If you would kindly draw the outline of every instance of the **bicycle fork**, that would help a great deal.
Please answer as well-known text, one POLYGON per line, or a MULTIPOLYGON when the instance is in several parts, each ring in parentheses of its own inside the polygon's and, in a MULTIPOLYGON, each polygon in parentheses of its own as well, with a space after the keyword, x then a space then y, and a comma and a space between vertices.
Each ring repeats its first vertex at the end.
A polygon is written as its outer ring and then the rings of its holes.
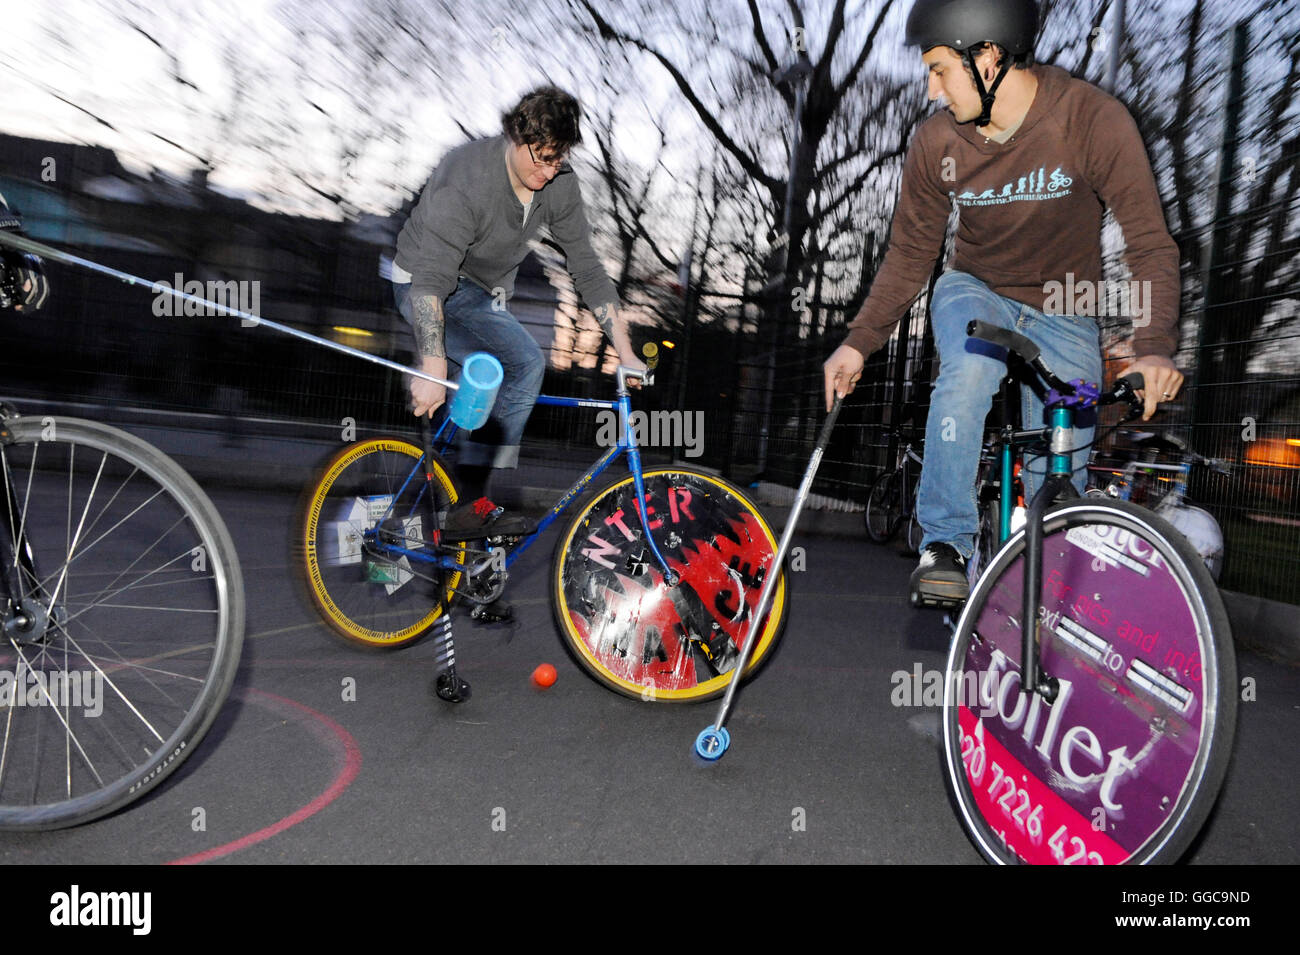
POLYGON ((0 501, 0 507, 7 508, 4 518, 0 520, 0 550, 4 566, 0 570, 0 583, 8 598, 1 623, 4 636, 11 641, 26 640, 43 640, 50 625, 61 626, 66 618, 66 610, 49 598, 40 584, 35 559, 21 523, 14 520, 22 512, 11 478, 8 458, 3 448, 15 442, 5 422, 10 417, 16 417, 16 411, 7 404, 0 404, 0 467, 3 471, 4 494, 0 501), (24 578, 34 583, 30 588, 23 586, 24 578))
POLYGON ((1033 497, 1026 515, 1022 615, 1022 692, 1040 694, 1048 704, 1055 701, 1059 688, 1057 680, 1041 670, 1039 656, 1039 640, 1044 529, 1043 522, 1046 510, 1059 495, 1077 496, 1071 480, 1070 444, 1073 413, 1068 407, 1051 408, 1051 454, 1048 474, 1043 485, 1033 497))

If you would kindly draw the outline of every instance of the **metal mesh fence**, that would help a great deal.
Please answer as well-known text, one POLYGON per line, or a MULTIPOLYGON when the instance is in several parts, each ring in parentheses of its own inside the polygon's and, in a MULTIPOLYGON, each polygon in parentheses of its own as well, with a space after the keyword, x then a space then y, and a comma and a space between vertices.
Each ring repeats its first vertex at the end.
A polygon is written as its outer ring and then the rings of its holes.
MULTIPOLYGON (((1223 55, 1206 58, 1191 116, 1164 116, 1142 108, 1156 99, 1149 89, 1130 104, 1150 150, 1170 225, 1183 256, 1183 332, 1176 363, 1190 375, 1181 400, 1153 423, 1202 453, 1232 462, 1229 476, 1196 474, 1190 495, 1218 518, 1226 538, 1225 587, 1300 604, 1300 282, 1300 107, 1294 11, 1273 3, 1241 27, 1200 41, 1223 55)), ((363 223, 310 220, 262 212, 193 183, 128 176, 107 151, 0 136, 0 190, 24 213, 31 236, 147 279, 258 282, 261 315, 391 358, 409 361, 410 340, 376 267, 402 219, 363 223), (50 155, 62 171, 56 184, 30 175, 50 155)), ((333 432, 346 417, 374 430, 410 428, 402 376, 219 317, 156 314, 156 295, 75 269, 51 266, 56 294, 37 318, 16 317, 0 365, 7 394, 211 415, 217 427, 254 428, 262 418, 333 432)), ((671 456, 714 469, 739 482, 795 486, 807 463, 824 405, 821 368, 861 301, 811 301, 802 316, 748 291, 742 298, 662 303, 658 311, 687 313, 636 330, 636 336, 690 347, 664 350, 657 387, 638 397, 637 406, 674 431, 651 458, 671 456)), ((888 345, 869 358, 861 383, 843 413, 819 476, 816 492, 848 509, 860 505, 873 478, 895 461, 899 429, 923 430, 935 360, 924 295, 888 345)), ((549 352, 544 392, 594 398, 613 395, 596 353, 604 348, 593 322, 576 329, 573 305, 533 266, 513 307, 549 352)), ((534 454, 569 463, 595 456, 595 412, 538 408, 525 439, 534 454)), ((1123 361, 1130 330, 1123 319, 1102 320, 1109 377, 1123 361)), ((1121 239, 1106 233, 1107 278, 1123 275, 1121 239)))
MULTIPOLYGON (((1189 376, 1181 395, 1149 423, 1128 426, 1179 439, 1200 454, 1229 463, 1226 476, 1199 467, 1191 476, 1189 499, 1215 516, 1226 539, 1221 587, 1300 604, 1300 300, 1300 113, 1295 106, 1297 23, 1276 4, 1225 33, 1203 39, 1216 72, 1199 78, 1195 114, 1174 121, 1138 114, 1183 263, 1182 341, 1174 362, 1189 376), (1190 135, 1190 129, 1220 131, 1221 135, 1190 135)), ((888 346, 870 358, 819 476, 817 489, 832 498, 861 502, 872 479, 896 460, 898 428, 922 435, 935 361, 923 297, 888 346)), ((824 361, 843 336, 808 338, 775 353, 785 383, 772 402, 809 410, 822 390, 820 368, 811 365, 809 353, 824 361)), ((795 482, 807 461, 815 435, 809 418, 793 423, 774 412, 771 451, 765 472, 774 480, 795 482)), ((1132 355, 1129 319, 1101 316, 1107 381, 1114 379, 1132 355)), ((1111 221, 1103 236, 1106 280, 1127 279, 1121 234, 1111 221)), ((1097 450, 1118 453, 1134 436, 1107 428, 1097 450)), ((838 310, 835 304, 813 303, 813 309, 838 310)), ((1102 424, 1117 423, 1113 413, 1102 424)))

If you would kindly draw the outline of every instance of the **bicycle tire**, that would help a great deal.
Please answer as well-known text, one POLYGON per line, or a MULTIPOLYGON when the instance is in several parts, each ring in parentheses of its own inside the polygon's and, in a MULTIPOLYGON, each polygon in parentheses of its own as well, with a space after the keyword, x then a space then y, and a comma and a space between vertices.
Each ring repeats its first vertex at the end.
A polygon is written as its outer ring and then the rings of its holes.
MULTIPOLYGON (((701 702, 721 696, 732 676, 740 646, 778 547, 778 539, 760 513, 741 491, 720 478, 685 467, 656 467, 643 473, 655 542, 682 582, 666 588, 658 564, 643 542, 631 475, 613 479, 592 494, 562 532, 553 555, 550 592, 553 613, 567 651, 594 680, 626 697, 649 702, 701 702)), ((744 678, 749 679, 770 658, 782 631, 788 609, 787 580, 783 570, 744 678)))
POLYGON ((0 444, 4 492, 0 499, 0 517, 8 542, 24 539, 32 560, 16 572, 30 608, 39 604, 45 619, 25 632, 7 630, 0 640, 0 670, 9 678, 0 698, 0 829, 45 831, 84 823, 120 809, 157 787, 193 753, 214 721, 234 681, 244 634, 245 592, 236 551, 220 514, 192 478, 166 455, 137 437, 95 422, 63 417, 11 418, 4 423, 12 439, 0 444))
MULTIPOLYGON (((346 446, 333 454, 304 498, 293 542, 301 565, 301 579, 312 605, 331 631, 353 646, 390 650, 408 646, 425 636, 452 603, 464 573, 444 571, 405 556, 395 559, 365 535, 385 523, 388 541, 414 551, 431 552, 436 545, 433 523, 461 498, 454 479, 444 461, 435 454, 432 468, 436 501, 430 502, 421 465, 425 452, 402 437, 375 437, 346 446)), ((459 549, 458 561, 465 561, 464 542, 450 545, 459 549)))
POLYGON ((919 520, 919 512, 917 506, 918 487, 914 486, 912 491, 910 511, 906 516, 903 526, 905 544, 909 554, 917 555, 920 551, 921 543, 924 538, 924 530, 919 520))
POLYGON ((881 474, 873 483, 868 494, 864 516, 864 524, 869 538, 874 542, 883 544, 889 542, 897 533, 903 521, 903 504, 901 484, 901 474, 897 469, 881 474))
POLYGON ((978 506, 979 524, 971 557, 967 563, 967 573, 969 584, 972 589, 991 561, 998 548, 997 540, 999 535, 1000 524, 999 501, 995 496, 980 502, 978 506))
POLYGON ((1039 632, 1043 669, 1061 682, 1056 702, 1045 705, 1037 694, 1028 705, 1018 689, 1024 529, 1018 530, 998 552, 972 592, 959 621, 944 675, 944 761, 949 791, 968 836, 985 859, 993 863, 1150 864, 1177 861, 1198 834, 1219 792, 1230 756, 1236 720, 1236 663, 1228 621, 1218 592, 1198 556, 1168 524, 1135 504, 1085 499, 1057 504, 1045 517, 1042 627, 1039 632))

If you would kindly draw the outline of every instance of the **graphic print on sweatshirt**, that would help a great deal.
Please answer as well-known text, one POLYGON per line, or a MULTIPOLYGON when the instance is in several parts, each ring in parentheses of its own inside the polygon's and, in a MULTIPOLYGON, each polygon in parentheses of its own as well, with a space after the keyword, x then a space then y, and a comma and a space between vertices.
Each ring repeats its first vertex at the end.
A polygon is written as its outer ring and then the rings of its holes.
POLYGON ((970 207, 1000 205, 1018 201, 1034 201, 1061 198, 1070 195, 1074 178, 1066 174, 1059 165, 1049 174, 1043 165, 1003 185, 1000 189, 989 188, 977 193, 969 188, 959 193, 949 192, 959 206, 970 207))

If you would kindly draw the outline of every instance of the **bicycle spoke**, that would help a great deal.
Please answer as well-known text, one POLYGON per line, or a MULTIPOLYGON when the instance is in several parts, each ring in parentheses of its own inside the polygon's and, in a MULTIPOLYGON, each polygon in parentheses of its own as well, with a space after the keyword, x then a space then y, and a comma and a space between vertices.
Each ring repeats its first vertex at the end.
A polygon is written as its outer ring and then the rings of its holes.
MULTIPOLYGON (((85 545, 75 557, 69 551, 61 569, 53 572, 39 583, 43 588, 48 584, 49 578, 65 570, 74 560, 81 559, 101 543, 118 528, 133 517, 162 493, 160 489, 112 526, 102 533, 99 537, 85 545)), ((182 515, 171 527, 159 535, 159 540, 186 519, 182 515)), ((130 566, 134 566, 134 560, 130 566)))
MULTIPOLYGON (((69 617, 69 621, 89 611, 102 606, 103 602, 129 590, 137 583, 148 579, 154 575, 163 571, 169 566, 185 559, 190 551, 185 551, 146 573, 136 581, 109 593, 101 591, 102 597, 98 600, 77 611, 75 615, 69 617)), ((213 578, 209 577, 205 578, 193 577, 187 578, 187 582, 213 578)))
MULTIPOLYGON (((76 745, 77 752, 82 758, 86 766, 95 777, 98 784, 102 786, 104 782, 93 762, 83 748, 72 730, 70 723, 60 711, 55 701, 50 695, 46 686, 38 681, 36 685, 40 688, 41 694, 49 705, 49 709, 56 714, 64 728, 68 740, 76 745)), ((18 646, 14 644, 20 663, 19 674, 23 664, 29 671, 36 672, 18 646)), ((16 677, 15 682, 15 694, 10 705, 11 709, 16 708, 17 692, 20 682, 16 677)), ((68 775, 68 793, 70 798, 71 792, 70 769, 68 775)))

